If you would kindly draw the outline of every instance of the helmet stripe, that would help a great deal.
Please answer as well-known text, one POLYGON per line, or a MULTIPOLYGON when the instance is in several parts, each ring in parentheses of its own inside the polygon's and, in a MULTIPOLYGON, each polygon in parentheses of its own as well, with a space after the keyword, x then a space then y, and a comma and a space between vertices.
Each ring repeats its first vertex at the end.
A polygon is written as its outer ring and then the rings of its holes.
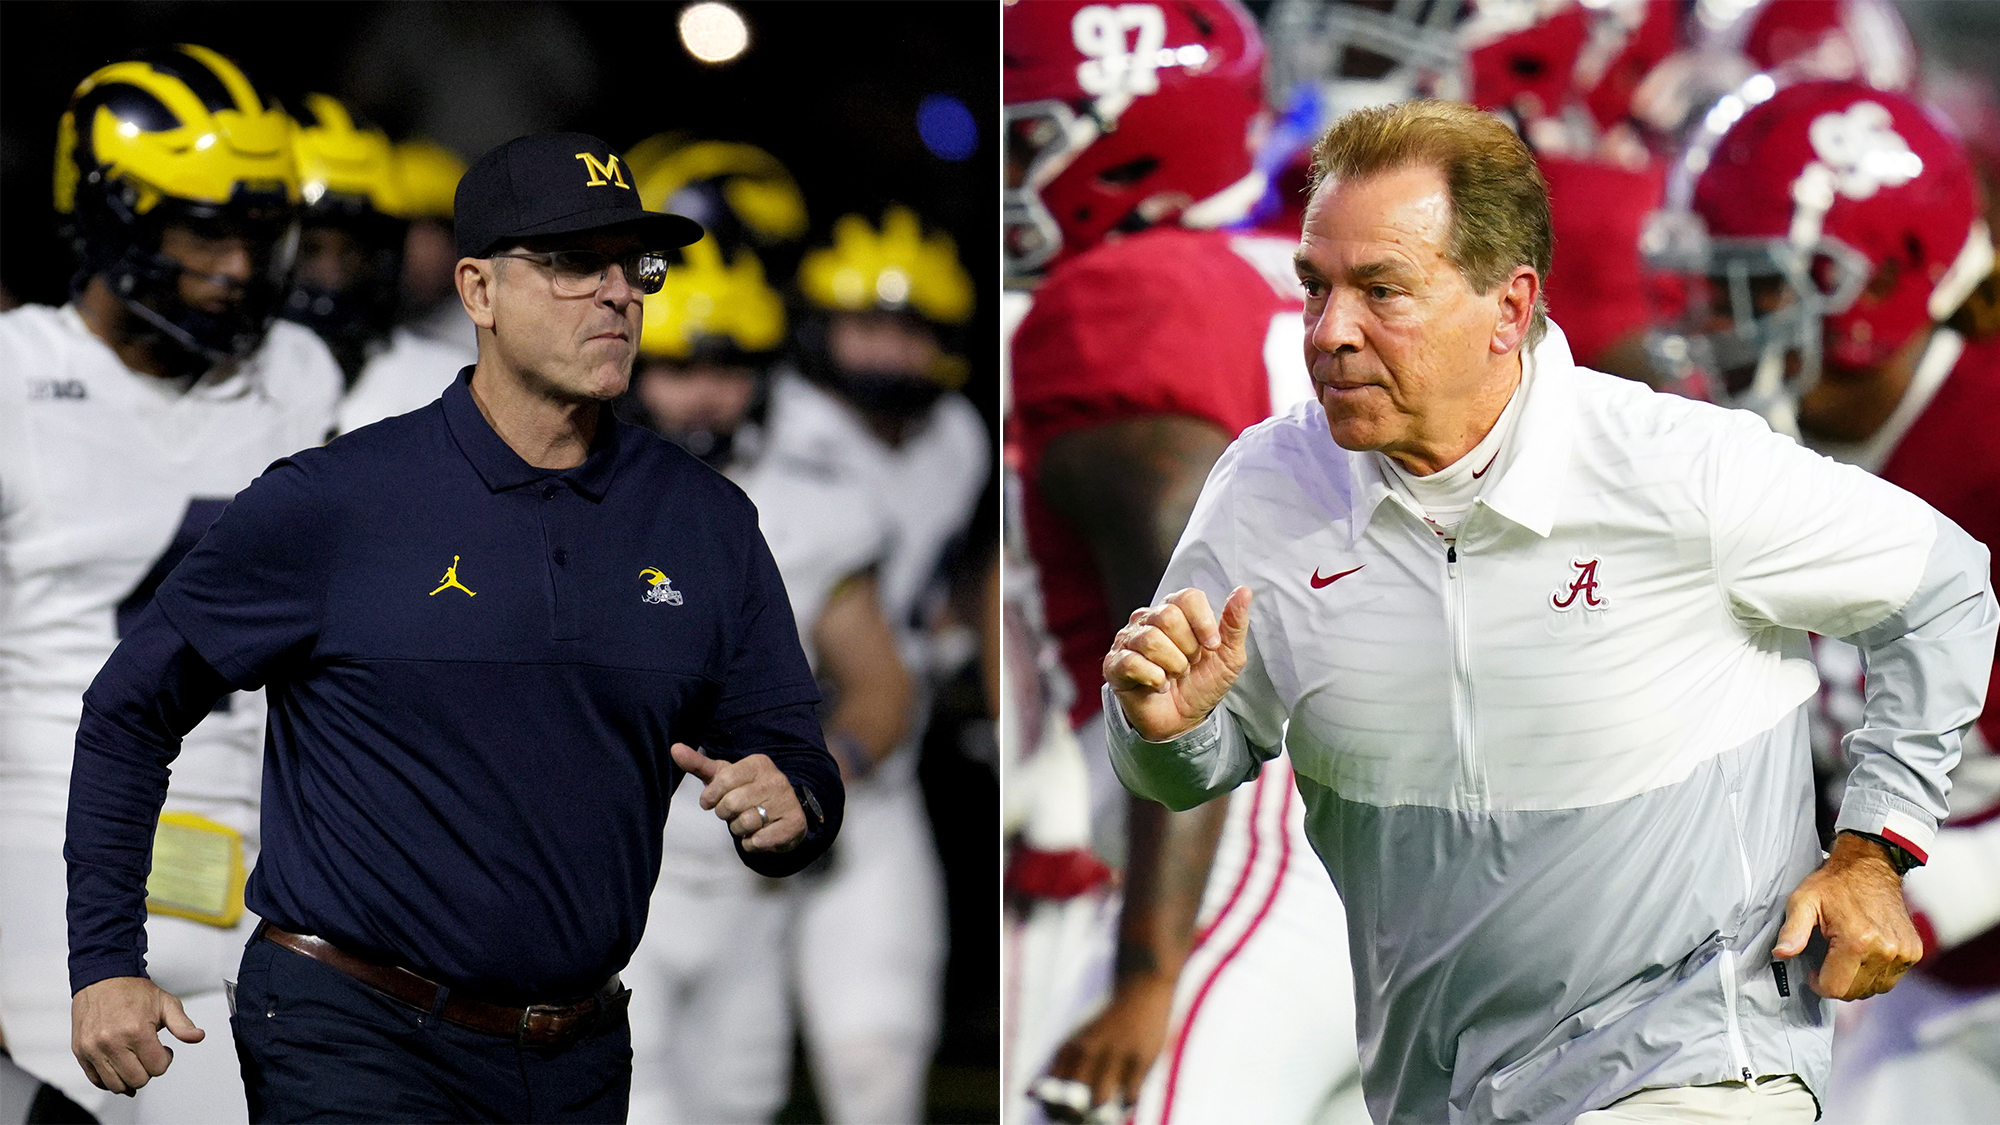
POLYGON ((196 44, 181 44, 179 49, 201 62, 224 85, 239 111, 253 114, 268 108, 266 99, 262 98, 247 76, 233 60, 209 48, 196 44))
POLYGON ((255 111, 256 105, 245 106, 239 103, 221 77, 186 45, 173 48, 147 48, 134 52, 132 59, 145 63, 157 72, 179 80, 200 100, 204 108, 211 113, 223 110, 255 111))

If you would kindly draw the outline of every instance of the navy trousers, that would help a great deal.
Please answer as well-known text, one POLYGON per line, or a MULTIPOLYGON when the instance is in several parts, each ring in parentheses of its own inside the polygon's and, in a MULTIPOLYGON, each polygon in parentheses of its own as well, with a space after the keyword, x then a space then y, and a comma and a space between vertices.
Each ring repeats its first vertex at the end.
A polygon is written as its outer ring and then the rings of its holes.
POLYGON ((454 1025, 391 1000, 339 970, 264 940, 252 939, 243 955, 232 1022, 252 1122, 625 1122, 632 1074, 629 1026, 623 1014, 561 1048, 532 1047, 454 1025))

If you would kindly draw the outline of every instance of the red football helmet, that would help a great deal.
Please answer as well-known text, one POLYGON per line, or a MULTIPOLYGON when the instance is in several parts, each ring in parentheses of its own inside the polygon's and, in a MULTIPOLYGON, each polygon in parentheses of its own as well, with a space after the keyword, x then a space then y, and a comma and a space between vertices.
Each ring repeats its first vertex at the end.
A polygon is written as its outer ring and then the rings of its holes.
POLYGON ((1061 0, 1030 0, 1005 8, 1003 66, 1008 176, 1005 198, 1005 254, 1009 276, 1022 276, 1087 249, 1116 232, 1130 233, 1169 221, 1207 227, 1239 217, 1263 190, 1251 161, 1263 102, 1264 49, 1254 21, 1236 0, 1171 0, 1111 4, 1061 0))
POLYGON ((1758 410, 1780 430, 1796 433, 1793 403, 1817 379, 1822 361, 1838 368, 1861 369, 1881 364, 1917 332, 1950 316, 1993 266, 1993 248, 1979 209, 1973 173, 1958 141, 1909 98, 1853 82, 1808 82, 1778 90, 1754 106, 1724 98, 1717 111, 1738 117, 1718 141, 1689 150, 1668 192, 1668 208, 1654 216, 1641 240, 1649 260, 1659 267, 1707 279, 1690 297, 1684 331, 1657 335, 1652 348, 1671 378, 1704 372, 1714 399, 1758 410))
POLYGON ((1882 0, 1700 0, 1688 25, 1696 40, 1655 68, 1635 95, 1635 114, 1677 151, 1702 141, 1692 136, 1716 103, 1757 74, 1766 75, 1768 89, 1814 80, 1854 81, 1903 94, 1912 92, 1919 64, 1908 30, 1893 4, 1882 0))
POLYGON ((1540 151, 1558 151, 1575 156, 1589 156, 1598 134, 1631 116, 1634 94, 1644 77, 1678 46, 1678 9, 1673 0, 1603 0, 1587 4, 1572 0, 1482 0, 1460 31, 1465 52, 1469 102, 1513 117, 1526 139, 1540 151))
POLYGON ((1743 25, 1742 53, 1761 71, 1772 73, 1780 83, 1817 79, 1853 81, 1901 93, 1911 92, 1917 77, 1917 56, 1906 26, 1893 5, 1883 0, 1767 0, 1743 25))

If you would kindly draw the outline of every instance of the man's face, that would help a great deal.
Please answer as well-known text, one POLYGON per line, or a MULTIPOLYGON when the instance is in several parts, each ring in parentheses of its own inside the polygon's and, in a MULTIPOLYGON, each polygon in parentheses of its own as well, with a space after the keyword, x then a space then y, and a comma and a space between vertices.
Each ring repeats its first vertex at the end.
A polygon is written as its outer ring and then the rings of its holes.
MULTIPOLYGON (((630 284, 621 266, 612 266, 593 294, 572 295, 559 291, 550 272, 536 261, 494 258, 493 307, 495 345, 504 361, 540 393, 563 401, 608 401, 625 392, 641 335, 643 293, 630 284)), ((642 247, 634 235, 611 232, 590 233, 529 241, 517 248, 524 251, 587 250, 622 258, 642 247)))
MULTIPOLYGON (((1747 297, 1746 307, 1754 319, 1761 319, 1780 312, 1796 303, 1798 297, 1780 276, 1764 274, 1741 281, 1744 288, 1733 293, 1731 279, 1723 274, 1700 280, 1706 295, 1705 315, 1698 314, 1697 331, 1719 337, 1737 332, 1736 303, 1738 297, 1747 297)), ((1741 394, 1751 386, 1757 367, 1757 358, 1753 353, 1741 362, 1716 373, 1731 394, 1741 394)), ((1795 351, 1786 351, 1784 378, 1788 383, 1802 371, 1802 357, 1795 351)))
POLYGON ((416 307, 427 308, 441 301, 455 296, 453 273, 458 257, 452 239, 452 229, 449 222, 426 218, 411 222, 406 234, 401 287, 416 307))
POLYGON ((301 285, 334 292, 344 292, 360 282, 376 280, 375 254, 348 230, 333 224, 310 224, 303 228, 295 277, 301 285))
POLYGON ((159 254, 182 268, 177 281, 179 299, 187 308, 209 315, 224 315, 241 304, 250 279, 269 268, 273 238, 229 224, 172 222, 161 228, 159 254))
POLYGON ((684 364, 650 359, 641 365, 636 394, 650 417, 663 432, 678 433, 701 431, 717 434, 733 434, 743 423, 756 389, 757 372, 746 367, 705 364, 684 364))
POLYGON ((935 334, 921 324, 903 316, 887 313, 843 313, 834 314, 829 326, 828 347, 833 360, 843 371, 914 380, 928 379, 940 355, 940 348, 935 334))
POLYGON ((1305 358, 1334 440, 1345 449, 1407 453, 1457 441, 1469 403, 1491 397, 1495 338, 1508 285, 1493 294, 1479 294, 1445 256, 1452 214, 1446 180, 1435 167, 1406 167, 1351 181, 1328 181, 1309 202, 1295 264, 1307 292, 1305 358))

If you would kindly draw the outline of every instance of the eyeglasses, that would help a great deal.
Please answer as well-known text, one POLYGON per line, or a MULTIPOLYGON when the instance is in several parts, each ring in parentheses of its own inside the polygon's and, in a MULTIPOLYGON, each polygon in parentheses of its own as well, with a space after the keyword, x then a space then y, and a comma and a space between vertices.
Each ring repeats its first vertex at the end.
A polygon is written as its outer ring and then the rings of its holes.
POLYGON ((493 254, 494 258, 517 258, 535 262, 550 274, 557 290, 568 295, 592 295, 602 286, 613 264, 619 265, 629 285, 645 294, 657 293, 663 287, 669 262, 664 255, 649 251, 635 251, 622 256, 614 256, 587 250, 562 250, 550 252, 534 252, 522 251, 493 254))

